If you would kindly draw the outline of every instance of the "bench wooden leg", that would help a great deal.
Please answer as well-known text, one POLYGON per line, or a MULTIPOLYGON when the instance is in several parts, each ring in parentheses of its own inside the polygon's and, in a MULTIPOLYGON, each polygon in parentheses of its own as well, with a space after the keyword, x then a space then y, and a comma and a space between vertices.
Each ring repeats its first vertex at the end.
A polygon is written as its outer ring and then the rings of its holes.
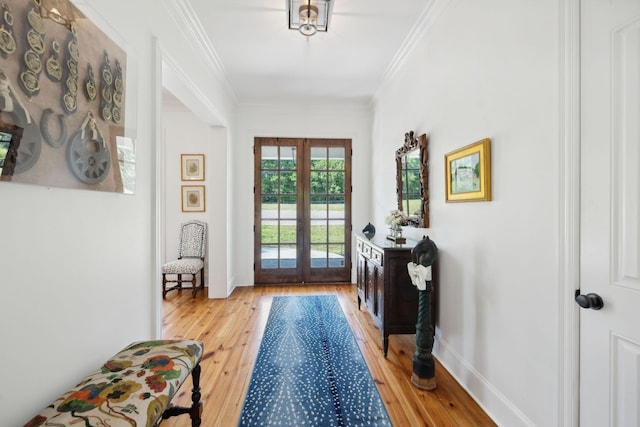
POLYGON ((200 427, 201 423, 202 408, 200 382, 201 365, 198 363, 191 372, 193 386, 192 391, 192 405, 188 408, 186 407, 172 406, 166 409, 162 415, 162 419, 166 419, 175 416, 187 413, 190 415, 192 427, 200 427))
POLYGON ((192 423, 192 427, 199 427, 201 423, 202 408, 200 383, 200 379, 201 367, 199 363, 192 371, 192 380, 193 384, 192 393, 192 405, 189 412, 192 423))

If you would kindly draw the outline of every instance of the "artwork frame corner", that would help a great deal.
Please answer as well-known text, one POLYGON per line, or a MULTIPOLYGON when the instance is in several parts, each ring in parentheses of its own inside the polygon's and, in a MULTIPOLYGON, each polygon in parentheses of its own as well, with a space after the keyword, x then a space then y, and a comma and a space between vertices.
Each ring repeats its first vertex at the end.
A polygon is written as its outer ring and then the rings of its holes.
POLYGON ((205 185, 183 185, 181 188, 181 198, 182 212, 206 212, 205 185))
POLYGON ((204 162, 205 158, 205 154, 181 154, 181 181, 205 181, 205 164, 204 162))
POLYGON ((491 180, 491 139, 485 138, 445 154, 445 167, 446 203, 456 202, 487 201, 492 201, 491 180))

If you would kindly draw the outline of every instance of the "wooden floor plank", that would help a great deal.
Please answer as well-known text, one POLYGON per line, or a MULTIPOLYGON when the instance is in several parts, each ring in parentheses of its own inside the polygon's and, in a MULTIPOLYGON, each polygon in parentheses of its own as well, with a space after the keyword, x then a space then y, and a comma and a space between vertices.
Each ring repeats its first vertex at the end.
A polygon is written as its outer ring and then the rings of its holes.
MULTIPOLYGON (((201 291, 194 299, 189 291, 169 293, 163 303, 163 335, 165 339, 186 338, 203 340, 206 351, 202 363, 203 427, 224 427, 237 425, 273 297, 279 295, 333 294, 338 296, 340 303, 394 426, 400 427, 409 426, 496 426, 493 422, 443 367, 436 361, 436 391, 419 390, 411 384, 412 359, 415 348, 415 337, 411 335, 391 335, 387 359, 383 357, 381 335, 364 306, 358 311, 355 285, 297 285, 289 286, 237 288, 228 299, 207 299, 201 291)), ((171 403, 185 405, 190 403, 191 382, 187 381, 171 403)), ((160 427, 190 427, 189 416, 179 416, 162 422, 160 427)))

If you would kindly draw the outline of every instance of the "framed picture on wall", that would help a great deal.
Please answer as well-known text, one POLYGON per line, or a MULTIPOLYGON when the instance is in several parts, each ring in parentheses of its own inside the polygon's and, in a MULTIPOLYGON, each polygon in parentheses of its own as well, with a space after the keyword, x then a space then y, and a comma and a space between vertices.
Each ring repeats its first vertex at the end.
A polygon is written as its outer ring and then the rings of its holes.
POLYGON ((181 154, 181 179, 184 181, 202 181, 205 179, 204 160, 204 154, 181 154))
POLYGON ((486 138, 446 154, 445 157, 446 202, 485 201, 491 201, 491 170, 490 147, 490 139, 486 138))
POLYGON ((182 212, 205 212, 205 185, 198 185, 196 186, 182 186, 182 212))

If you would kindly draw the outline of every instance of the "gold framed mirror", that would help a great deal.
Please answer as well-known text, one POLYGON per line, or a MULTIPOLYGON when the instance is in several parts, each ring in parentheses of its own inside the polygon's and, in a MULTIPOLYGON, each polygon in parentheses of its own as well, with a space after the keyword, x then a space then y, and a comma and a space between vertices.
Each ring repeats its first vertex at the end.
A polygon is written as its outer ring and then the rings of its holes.
POLYGON ((398 209, 404 212, 408 219, 408 225, 421 228, 429 228, 428 170, 428 145, 427 134, 415 138, 413 130, 405 134, 405 142, 396 152, 396 185, 398 209))

